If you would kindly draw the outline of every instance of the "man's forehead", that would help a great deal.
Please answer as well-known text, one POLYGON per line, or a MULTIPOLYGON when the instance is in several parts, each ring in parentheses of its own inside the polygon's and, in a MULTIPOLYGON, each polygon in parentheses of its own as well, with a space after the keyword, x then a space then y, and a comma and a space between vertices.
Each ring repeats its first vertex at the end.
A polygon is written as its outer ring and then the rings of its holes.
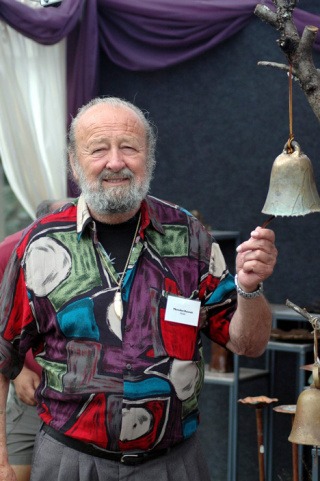
POLYGON ((119 127, 125 130, 145 130, 142 122, 137 113, 128 107, 126 106, 114 106, 106 104, 99 104, 91 107, 80 116, 78 123, 78 129, 94 128, 99 126, 113 130, 117 130, 119 127))

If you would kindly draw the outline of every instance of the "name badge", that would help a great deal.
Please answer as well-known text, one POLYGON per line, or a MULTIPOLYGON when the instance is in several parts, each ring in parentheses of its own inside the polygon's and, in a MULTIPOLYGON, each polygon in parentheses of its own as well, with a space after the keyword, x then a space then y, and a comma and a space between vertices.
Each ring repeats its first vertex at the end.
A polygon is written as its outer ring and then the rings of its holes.
POLYGON ((185 324, 192 326, 198 326, 199 315, 201 303, 197 300, 192 300, 180 297, 172 296, 169 295, 167 299, 167 304, 165 314, 165 321, 169 321, 178 323, 185 324))

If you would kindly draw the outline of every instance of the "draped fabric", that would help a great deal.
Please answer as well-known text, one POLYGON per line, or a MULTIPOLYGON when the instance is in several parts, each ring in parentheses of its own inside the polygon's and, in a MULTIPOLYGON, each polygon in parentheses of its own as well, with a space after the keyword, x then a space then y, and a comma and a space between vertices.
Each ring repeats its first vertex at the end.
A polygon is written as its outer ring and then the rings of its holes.
MULTIPOLYGON (((14 0, 0 0, 0 18, 17 31, 41 44, 50 45, 60 41, 63 37, 68 37, 68 115, 74 115, 78 107, 97 93, 98 65, 98 57, 99 47, 116 65, 129 70, 154 70, 172 66, 201 54, 227 39, 246 26, 251 19, 258 0, 180 0, 139 0, 135 2, 131 0, 63 0, 59 7, 33 9, 14 0)), ((318 15, 305 12, 296 8, 294 12, 294 19, 301 34, 305 25, 320 26, 320 20, 318 15)), ((313 48, 320 50, 320 35, 318 34, 313 48)), ((266 0, 262 2, 274 9, 272 1, 266 0)))
POLYGON ((4 170, 9 183, 17 198, 31 217, 34 218, 37 205, 44 199, 57 199, 66 197, 67 187, 65 153, 66 149, 65 132, 66 104, 66 82, 65 39, 51 46, 45 47, 22 35, 4 23, 0 22, 0 151, 4 170))
MULTIPOLYGON (((229 38, 246 26, 253 17, 257 0, 179 0, 139 0, 135 2, 131 0, 62 0, 62 4, 56 8, 51 7, 34 9, 15 0, 0 0, 0 19, 21 34, 43 45, 52 45, 67 37, 67 126, 79 107, 97 94, 99 71, 98 59, 99 49, 117 65, 128 70, 143 71, 162 69, 196 57, 229 38)), ((319 16, 302 11, 297 8, 294 12, 294 18, 300 34, 305 25, 320 26, 319 16)), ((320 50, 320 35, 318 34, 314 46, 315 50, 320 50)), ((274 9, 272 0, 262 2, 274 9)), ((14 95, 8 91, 6 95, 14 95)))
POLYGON ((190 1, 182 0, 175 2, 164 0, 157 2, 151 2, 147 0, 139 1, 136 7, 126 0, 105 0, 100 2, 99 16, 100 34, 100 41, 103 50, 113 62, 124 68, 132 70, 152 70, 171 66, 189 59, 206 51, 237 32, 245 26, 253 14, 253 10, 256 2, 251 0, 245 0, 241 2, 226 0, 213 1, 207 0, 190 1))
POLYGON ((97 69, 99 43, 98 38, 98 24, 97 17, 98 13, 97 0, 63 0, 59 7, 33 8, 16 0, 0 0, 0 18, 18 32, 40 44, 47 45, 52 45, 67 37, 68 41, 67 50, 67 84, 68 88, 67 103, 67 124, 69 124, 71 116, 75 115, 78 107, 96 95, 98 68, 97 69))

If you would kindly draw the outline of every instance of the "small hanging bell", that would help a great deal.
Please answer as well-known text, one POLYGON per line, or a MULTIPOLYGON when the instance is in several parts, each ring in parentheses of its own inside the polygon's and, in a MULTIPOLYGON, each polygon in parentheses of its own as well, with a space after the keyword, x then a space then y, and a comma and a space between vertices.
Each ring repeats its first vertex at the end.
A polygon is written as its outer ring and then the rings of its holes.
POLYGON ((288 438, 290 442, 297 444, 316 446, 320 446, 320 412, 319 408, 320 402, 320 390, 313 386, 312 386, 301 392, 298 398, 293 424, 291 432, 288 438))
POLYGON ((272 169, 268 194, 263 208, 261 213, 277 216, 301 216, 315 212, 320 212, 320 198, 316 187, 312 165, 310 159, 302 152, 298 143, 293 140, 290 144, 293 148, 293 152, 290 153, 289 142, 287 142, 282 153, 275 159, 272 169))
POLYGON ((292 426, 292 429, 288 439, 292 443, 305 445, 320 446, 320 412, 319 408, 320 402, 320 365, 318 355, 318 340, 319 324, 320 318, 317 316, 312 316, 305 310, 287 300, 286 304, 301 314, 310 322, 313 328, 314 346, 314 363, 312 369, 313 382, 310 387, 301 392, 297 401, 296 410, 292 426))

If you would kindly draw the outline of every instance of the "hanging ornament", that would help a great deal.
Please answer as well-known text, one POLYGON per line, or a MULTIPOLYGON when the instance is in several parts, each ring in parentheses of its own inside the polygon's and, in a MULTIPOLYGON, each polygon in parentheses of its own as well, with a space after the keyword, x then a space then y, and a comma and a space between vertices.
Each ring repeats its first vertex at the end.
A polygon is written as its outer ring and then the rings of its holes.
POLYGON ((264 222, 263 228, 276 216, 301 216, 315 212, 320 212, 320 198, 316 187, 312 165, 310 159, 303 153, 299 144, 294 139, 292 124, 293 124, 292 105, 292 67, 290 64, 289 75, 289 138, 282 153, 275 160, 272 168, 268 194, 262 212, 271 216, 264 222))
POLYGON ((293 309, 307 319, 311 324, 313 328, 314 348, 314 362, 312 368, 313 381, 311 385, 300 393, 297 401, 296 410, 291 432, 288 439, 292 443, 304 445, 312 445, 318 449, 320 445, 320 429, 319 431, 320 421, 319 407, 320 399, 320 365, 318 353, 318 340, 320 328, 320 317, 312 315, 287 299, 286 305, 293 309))
POLYGON ((123 305, 120 291, 116 291, 115 295, 114 296, 113 307, 114 305, 114 311, 118 318, 121 320, 123 316, 123 305))
POLYGON ((140 212, 136 227, 131 246, 125 265, 119 281, 117 282, 118 286, 114 296, 113 305, 114 311, 119 320, 121 321, 123 316, 123 303, 121 293, 122 284, 129 265, 132 252, 135 244, 139 229, 141 217, 141 213, 140 212))
POLYGON ((301 150, 300 145, 294 141, 291 144, 293 152, 290 151, 289 144, 286 144, 282 153, 276 158, 272 168, 269 189, 262 213, 277 216, 303 216, 307 214, 320 211, 320 200, 315 183, 312 165, 310 160, 301 150))

